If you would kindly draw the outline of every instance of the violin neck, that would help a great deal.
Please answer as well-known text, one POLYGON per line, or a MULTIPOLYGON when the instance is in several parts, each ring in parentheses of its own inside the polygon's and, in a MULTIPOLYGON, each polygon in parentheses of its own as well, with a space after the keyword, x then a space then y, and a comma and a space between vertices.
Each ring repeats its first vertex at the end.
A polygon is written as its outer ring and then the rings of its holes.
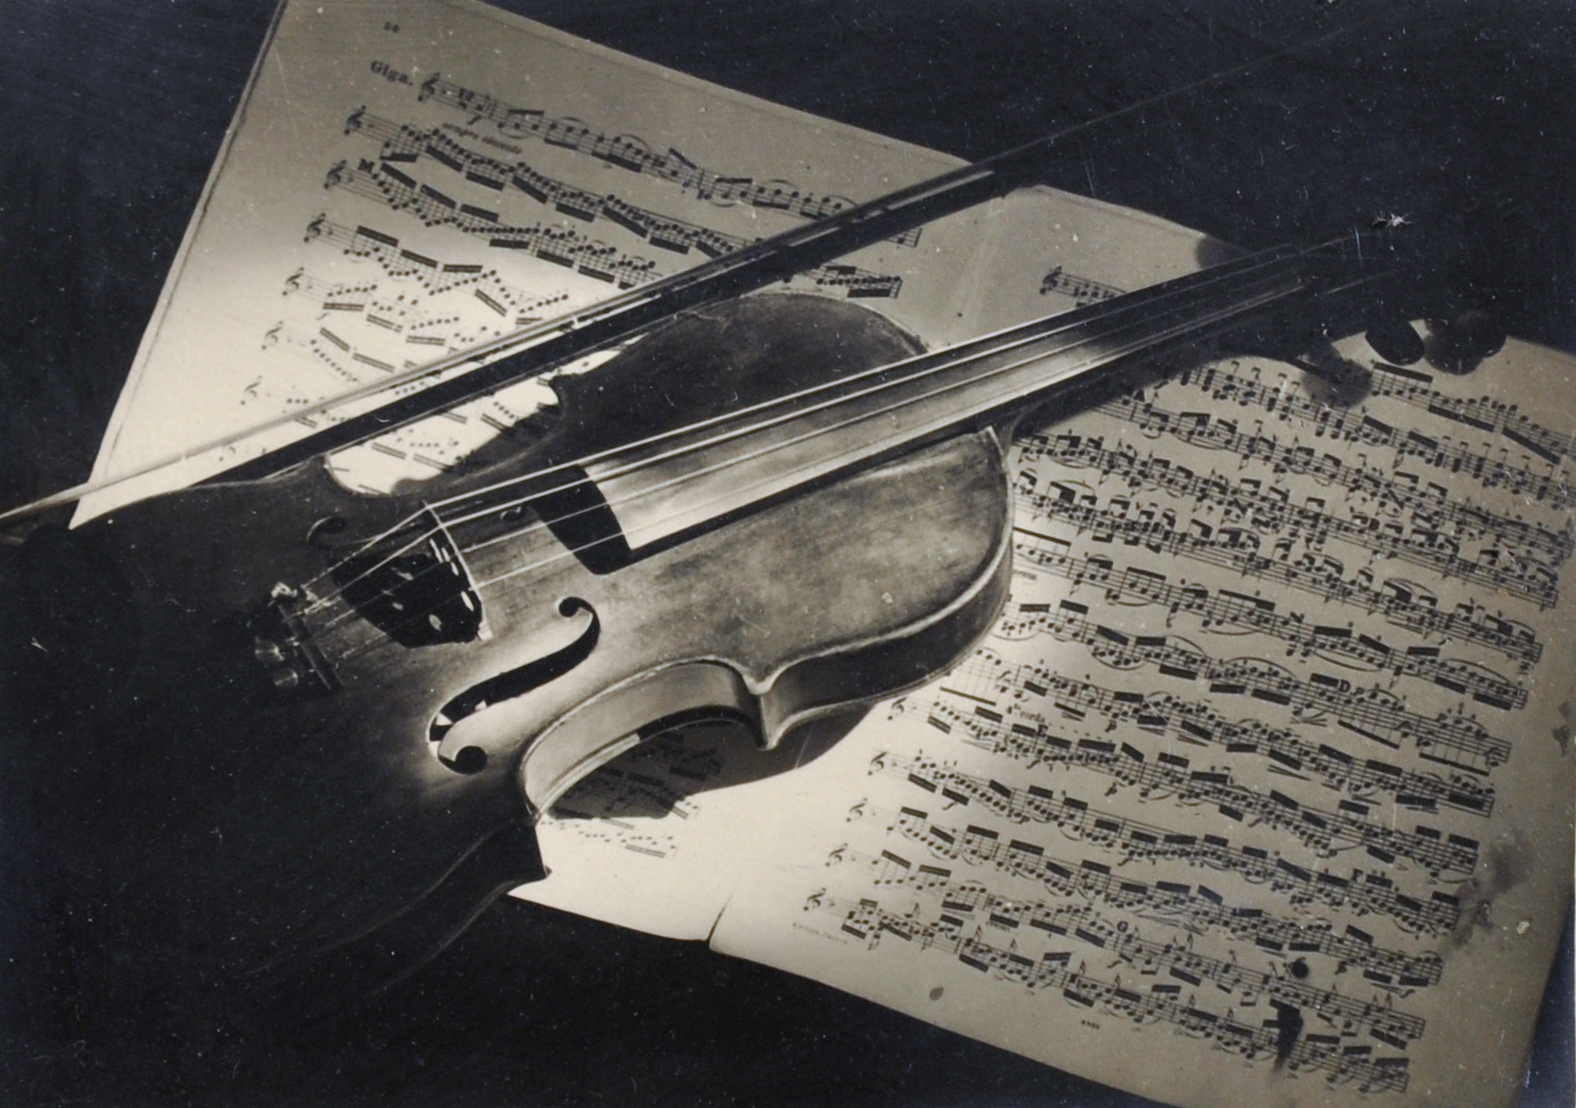
POLYGON ((1048 317, 937 352, 851 376, 588 459, 583 467, 613 512, 631 551, 707 526, 755 504, 953 434, 1014 420, 1029 408, 1099 383, 1140 356, 1170 345, 1219 332, 1254 311, 1311 288, 1316 270, 1312 253, 1285 248, 1256 255, 1077 310, 1048 317))

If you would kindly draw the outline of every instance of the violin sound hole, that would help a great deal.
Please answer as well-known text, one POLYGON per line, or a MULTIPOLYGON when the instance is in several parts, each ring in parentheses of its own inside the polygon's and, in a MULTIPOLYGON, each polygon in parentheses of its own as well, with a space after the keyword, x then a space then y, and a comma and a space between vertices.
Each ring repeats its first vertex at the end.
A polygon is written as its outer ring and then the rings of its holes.
POLYGON ((484 618, 483 607, 460 554, 449 535, 429 511, 404 528, 336 567, 332 575, 346 602, 396 642, 411 647, 472 641, 480 636, 484 618))
MULTIPOLYGON (((600 634, 600 619, 590 603, 577 597, 569 597, 558 605, 559 614, 566 619, 585 612, 590 618, 575 639, 564 647, 476 684, 448 701, 435 716, 429 726, 429 741, 437 748, 452 728, 463 720, 503 702, 522 696, 571 671, 589 656, 595 648, 600 634)), ((466 746, 451 758, 440 756, 445 765, 459 773, 474 773, 486 768, 486 752, 475 746, 466 746)))

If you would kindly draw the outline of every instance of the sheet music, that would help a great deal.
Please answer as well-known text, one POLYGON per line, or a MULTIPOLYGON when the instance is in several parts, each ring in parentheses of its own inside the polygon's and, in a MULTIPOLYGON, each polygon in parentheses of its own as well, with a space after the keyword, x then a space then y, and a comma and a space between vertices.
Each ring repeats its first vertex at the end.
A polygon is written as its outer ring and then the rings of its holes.
MULTIPOLYGON (((339 2, 284 5, 138 353, 95 466, 94 479, 135 473, 170 456, 308 408, 319 401, 654 280, 855 202, 953 168, 958 160, 723 91, 465 0, 391 2, 375 8, 339 2)), ((964 213, 799 275, 792 287, 870 303, 933 343, 956 336, 955 280, 981 242, 977 214, 964 213)), ((433 476, 552 399, 540 382, 530 382, 336 455, 334 471, 348 487, 374 491, 433 476)), ((307 416, 238 447, 210 451, 83 502, 81 519, 141 495, 186 484, 307 433, 324 418, 307 416)))
POLYGON ((1175 1104, 1377 1104, 1513 1102, 1536 1011, 1515 1001, 1541 984, 1570 898, 1572 646, 1568 632, 1572 416, 1555 393, 1572 369, 1569 357, 1513 341, 1469 377, 1385 364, 1358 338, 1340 349, 1373 372, 1372 394, 1356 407, 1331 407, 1299 369, 1249 357, 1189 367, 1159 386, 1022 435, 1016 444, 1014 593, 992 636, 952 674, 885 707, 820 764, 792 778, 796 855, 781 850, 730 903, 713 936, 716 948, 796 971, 1081 1074, 1175 1104))
MULTIPOLYGON (((725 728, 693 728, 649 743, 582 782, 539 829, 552 877, 517 894, 782 967, 1107 1083, 1185 1105, 1419 1103, 1443 1088, 1464 1103, 1496 1103, 1514 1086, 1570 891, 1570 639, 1560 578, 1572 552, 1569 359, 1514 342, 1469 377, 1385 364, 1355 339, 1343 349, 1373 371, 1373 395, 1355 407, 1332 406, 1298 369, 1250 357, 1184 368, 1170 382, 1059 423, 1029 426, 1014 447, 1017 575, 996 632, 952 674, 863 718, 822 721, 775 754, 752 752, 725 728)), ((955 160, 742 97, 460 0, 341 3, 284 7, 123 395, 94 475, 108 476, 623 289, 956 164, 955 160)), ((1191 271, 1222 247, 1159 220, 1036 189, 932 225, 795 279, 795 287, 862 299, 935 346, 1191 271)), ((335 457, 340 479, 368 492, 435 475, 551 398, 535 381, 335 457)), ((238 458, 220 453, 124 490, 196 479, 238 458)))

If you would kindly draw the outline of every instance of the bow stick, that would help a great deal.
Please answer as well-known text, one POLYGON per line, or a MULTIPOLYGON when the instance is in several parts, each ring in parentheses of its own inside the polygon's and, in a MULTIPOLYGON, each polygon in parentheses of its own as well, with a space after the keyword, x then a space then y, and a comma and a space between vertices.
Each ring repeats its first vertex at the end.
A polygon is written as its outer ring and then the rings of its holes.
POLYGON ((743 294, 1020 187, 1063 140, 1108 121, 1195 91, 1360 27, 1379 15, 1334 29, 1049 134, 993 156, 885 194, 592 305, 338 395, 316 405, 172 455, 125 474, 86 482, 0 513, 2 526, 181 465, 201 455, 234 448, 269 431, 333 412, 430 378, 443 378, 414 393, 351 416, 200 479, 200 484, 255 480, 278 473, 312 457, 352 446, 631 338, 683 310, 743 294))

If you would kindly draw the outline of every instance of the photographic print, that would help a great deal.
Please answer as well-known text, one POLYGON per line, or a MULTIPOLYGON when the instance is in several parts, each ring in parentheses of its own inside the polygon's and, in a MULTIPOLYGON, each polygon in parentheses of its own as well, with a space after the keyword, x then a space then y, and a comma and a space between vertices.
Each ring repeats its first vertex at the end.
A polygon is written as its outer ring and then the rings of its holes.
POLYGON ((0 710, 6 719, 5 1084, 14 1104, 785 1104, 1551 1105, 1570 1101, 1571 679, 1573 302, 1571 15, 1562 5, 941 2, 568 3, 38 0, 5 14, 5 433, 0 438, 0 710))

